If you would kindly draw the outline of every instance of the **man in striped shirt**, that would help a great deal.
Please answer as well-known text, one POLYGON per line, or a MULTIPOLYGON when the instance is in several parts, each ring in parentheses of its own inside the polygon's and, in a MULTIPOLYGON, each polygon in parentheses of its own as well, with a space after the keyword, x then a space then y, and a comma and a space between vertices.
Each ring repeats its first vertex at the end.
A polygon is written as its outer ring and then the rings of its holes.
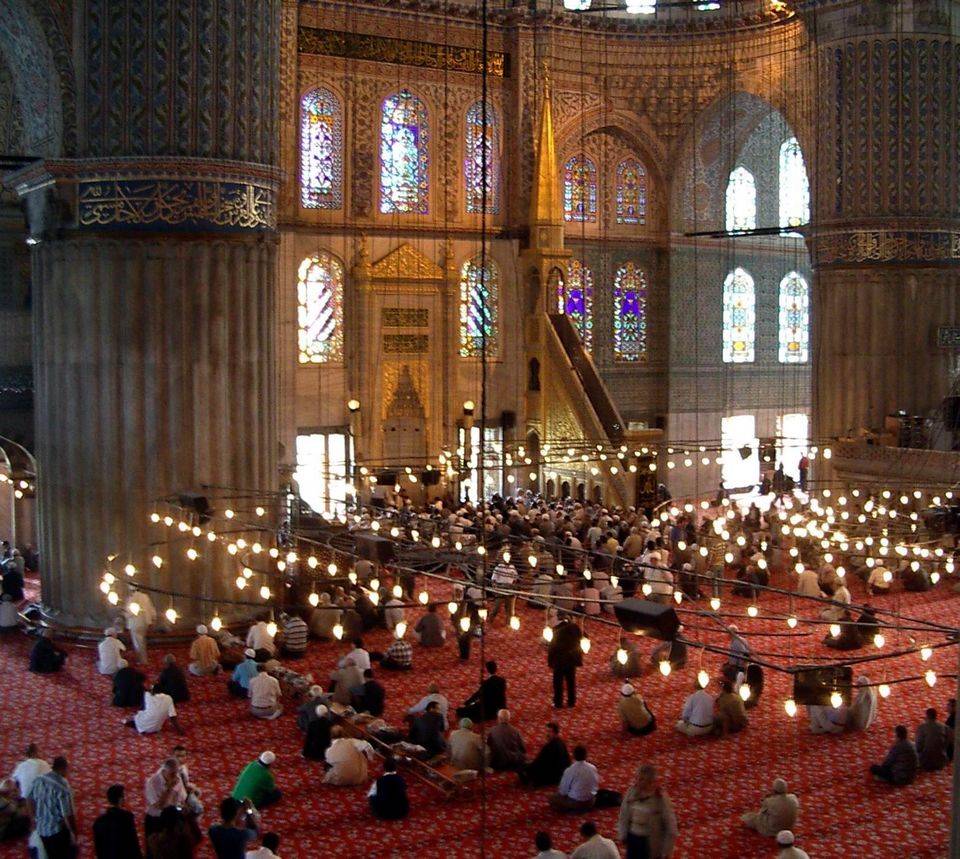
POLYGON ((501 608, 505 608, 508 624, 509 618, 515 614, 516 597, 515 590, 518 577, 518 572, 515 566, 508 561, 503 560, 494 568, 491 578, 492 586, 502 593, 497 593, 493 607, 489 617, 491 623, 498 614, 501 608))
POLYGON ((31 815, 34 820, 37 833, 41 839, 48 859, 70 859, 75 855, 78 834, 72 790, 65 777, 68 766, 66 758, 58 755, 53 762, 52 771, 37 778, 34 782, 28 798, 31 815))
POLYGON ((288 657, 296 659, 301 657, 306 653, 308 637, 308 627, 304 620, 295 614, 281 614, 282 635, 281 644, 283 654, 288 657))

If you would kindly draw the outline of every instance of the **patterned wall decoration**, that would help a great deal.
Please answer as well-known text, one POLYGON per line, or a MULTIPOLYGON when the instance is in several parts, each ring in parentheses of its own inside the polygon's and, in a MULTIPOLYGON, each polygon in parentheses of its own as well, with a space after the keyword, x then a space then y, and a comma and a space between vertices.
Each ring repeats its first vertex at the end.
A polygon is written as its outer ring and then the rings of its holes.
POLYGON ((429 327, 429 308, 383 307, 381 311, 381 325, 385 328, 417 327, 422 328, 429 327))
MULTIPOLYGON (((299 50, 304 53, 419 67, 439 70, 481 74, 483 70, 482 54, 480 50, 432 42, 300 26, 298 36, 299 50)), ((488 54, 487 69, 489 75, 497 77, 508 77, 510 73, 509 54, 493 51, 488 54)))
POLYGON ((20 152, 24 150, 22 137, 23 133, 23 118, 20 104, 16 94, 14 81, 10 71, 2 57, 0 57, 0 152, 20 152))
POLYGON ((420 334, 385 333, 382 338, 383 352, 388 355, 409 354, 426 354, 429 349, 429 335, 420 334))

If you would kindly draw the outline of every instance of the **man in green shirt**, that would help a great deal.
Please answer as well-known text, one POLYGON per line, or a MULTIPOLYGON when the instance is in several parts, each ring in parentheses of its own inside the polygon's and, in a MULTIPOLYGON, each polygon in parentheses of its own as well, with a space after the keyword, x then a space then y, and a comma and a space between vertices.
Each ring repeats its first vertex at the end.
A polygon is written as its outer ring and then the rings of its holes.
POLYGON ((231 794, 238 801, 249 799, 258 810, 278 801, 282 795, 280 790, 276 788, 275 780, 270 768, 275 761, 275 754, 271 751, 264 751, 256 760, 250 763, 243 769, 231 794))

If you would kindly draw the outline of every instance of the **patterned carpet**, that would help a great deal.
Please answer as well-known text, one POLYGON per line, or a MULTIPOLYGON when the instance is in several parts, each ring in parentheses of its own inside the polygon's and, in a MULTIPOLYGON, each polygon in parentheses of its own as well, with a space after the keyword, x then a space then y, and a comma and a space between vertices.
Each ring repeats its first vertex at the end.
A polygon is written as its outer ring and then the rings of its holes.
MULTIPOLYGON (((486 652, 501 664, 515 721, 531 749, 539 748, 545 721, 557 719, 569 744, 585 742, 606 786, 623 791, 640 762, 655 762, 677 810, 681 832, 677 857, 773 857, 774 843, 742 828, 738 815, 756 806, 774 778, 783 776, 802 801, 797 842, 815 859, 862 855, 876 859, 940 857, 947 854, 951 771, 923 775, 909 788, 895 789, 876 783, 867 772, 868 763, 880 760, 891 740, 893 726, 902 720, 913 730, 928 705, 943 711, 954 681, 943 677, 932 690, 922 681, 896 686, 867 735, 812 736, 803 715, 789 720, 782 706, 790 691, 788 678, 768 672, 765 692, 744 734, 722 740, 688 740, 670 728, 699 668, 696 653, 685 670, 664 678, 658 672, 643 680, 642 688, 662 727, 649 738, 633 738, 621 731, 614 709, 620 683, 611 679, 606 663, 616 648, 615 629, 592 630, 593 648, 579 674, 580 701, 574 710, 552 711, 541 631, 543 615, 524 607, 520 632, 505 629, 502 615, 488 636, 486 652)), ((510 774, 488 778, 485 803, 477 786, 470 796, 446 801, 428 787, 411 783, 412 815, 401 823, 375 823, 366 808, 366 790, 321 786, 321 768, 300 758, 300 740, 290 706, 283 718, 269 724, 250 718, 244 703, 227 698, 222 679, 191 679, 193 700, 180 708, 195 782, 203 788, 208 808, 206 826, 242 766, 265 748, 277 752, 276 775, 285 800, 264 814, 265 826, 282 834, 281 856, 385 859, 389 857, 532 857, 534 832, 542 828, 552 831, 556 847, 572 850, 581 819, 554 815, 547 806, 547 792, 522 790, 510 774)), ((0 768, 9 773, 28 740, 40 742, 44 755, 67 754, 86 841, 82 856, 93 856, 88 834, 108 784, 124 781, 133 811, 142 814, 142 784, 178 739, 169 729, 160 736, 140 737, 120 724, 126 713, 109 706, 109 680, 94 673, 94 650, 73 647, 66 671, 54 676, 33 676, 25 670, 30 641, 16 636, 0 641, 0 671, 5 680, 0 698, 0 768)), ((381 673, 388 690, 387 719, 394 723, 437 677, 455 705, 478 681, 479 647, 467 665, 458 662, 454 645, 438 651, 415 650, 415 670, 406 674, 381 673)), ((786 654, 831 654, 820 642, 822 627, 791 637, 749 636, 760 631, 787 632, 785 623, 743 618, 737 622, 756 650, 786 654)), ((960 615, 960 598, 943 587, 930 593, 883 597, 875 603, 950 624, 960 615)), ((325 678, 343 645, 313 643, 303 665, 325 678)), ((922 673, 917 655, 866 671, 875 681, 922 673)), ((922 667, 953 673, 955 653, 946 647, 922 667)), ((592 814, 606 834, 613 834, 615 809, 592 814)), ((723 610, 743 614, 745 601, 725 595, 723 610)), ((367 639, 370 649, 385 649, 388 634, 382 630, 367 639)), ((151 652, 151 676, 157 672, 165 649, 157 645, 151 652)), ((888 631, 886 649, 906 643, 906 635, 888 631)), ((786 611, 785 599, 764 601, 764 611, 786 611)), ((726 643, 720 634, 691 632, 716 646, 726 643)), ((722 657, 706 654, 703 665, 714 675, 722 657)), ((0 848, 0 856, 24 855, 20 844, 0 848)), ((213 855, 205 842, 197 855, 213 855)), ((183 659, 185 647, 170 649, 183 659)))

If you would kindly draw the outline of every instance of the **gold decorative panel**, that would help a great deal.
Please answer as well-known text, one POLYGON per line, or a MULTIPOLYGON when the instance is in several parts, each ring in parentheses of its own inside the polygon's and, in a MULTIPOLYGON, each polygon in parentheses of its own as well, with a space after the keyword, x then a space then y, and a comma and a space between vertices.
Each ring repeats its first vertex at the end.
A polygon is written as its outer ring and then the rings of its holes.
POLYGON ((383 352, 388 355, 409 354, 423 354, 427 352, 429 347, 429 336, 425 334, 383 334, 383 352))
POLYGON ((429 310, 424 308, 383 307, 381 313, 382 326, 386 328, 413 327, 424 328, 429 326, 429 310))
MULTIPOLYGON (((377 62, 475 74, 481 74, 483 70, 482 51, 475 49, 441 44, 436 41, 430 42, 309 27, 299 27, 298 50, 303 53, 373 61, 377 62)), ((502 77, 509 76, 509 55, 501 52, 488 52, 487 71, 491 76, 502 77)))
POLYGON ((444 275, 443 270, 435 263, 418 250, 409 244, 404 244, 389 253, 374 264, 371 271, 372 279, 391 280, 442 280, 444 275))
POLYGON ((425 415, 429 413, 430 382, 427 362, 419 357, 401 362, 395 361, 383 362, 382 367, 382 394, 381 398, 382 410, 382 419, 386 419, 389 415, 390 407, 394 400, 402 379, 406 382, 411 382, 415 390, 419 404, 423 407, 425 415))

